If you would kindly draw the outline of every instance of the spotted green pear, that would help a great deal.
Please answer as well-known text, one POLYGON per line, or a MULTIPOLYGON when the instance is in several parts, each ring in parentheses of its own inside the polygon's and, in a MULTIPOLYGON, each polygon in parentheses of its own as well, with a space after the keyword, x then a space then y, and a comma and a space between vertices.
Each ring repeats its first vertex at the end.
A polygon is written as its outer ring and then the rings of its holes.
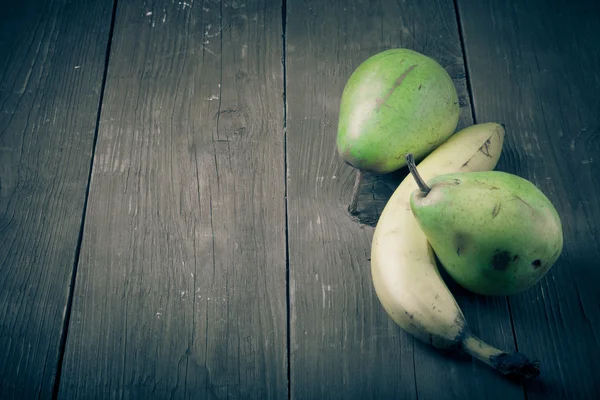
MULTIPOLYGON (((439 175, 428 182, 420 182, 420 188, 411 194, 410 205, 414 215, 444 269, 461 286, 473 292, 484 295, 512 295, 522 292, 536 284, 553 266, 561 253, 563 245, 563 233, 559 214, 547 196, 531 182, 521 177, 501 171, 487 171, 439 175)), ((418 170, 409 167, 419 182, 418 170)))

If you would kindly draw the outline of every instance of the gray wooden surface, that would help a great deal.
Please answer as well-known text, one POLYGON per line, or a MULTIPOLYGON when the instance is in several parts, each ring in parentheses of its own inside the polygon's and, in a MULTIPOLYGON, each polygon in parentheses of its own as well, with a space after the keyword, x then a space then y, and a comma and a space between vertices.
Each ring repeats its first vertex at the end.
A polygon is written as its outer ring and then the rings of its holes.
POLYGON ((83 4, 61 0, 47 1, 24 0, 3 5, 0 14, 0 398, 50 398, 55 385, 63 349, 66 317, 71 283, 77 258, 94 142, 111 19, 111 3, 104 1, 89 1, 83 4))
POLYGON ((586 399, 599 398, 600 259, 596 229, 599 220, 600 54, 600 5, 595 0, 506 2, 455 0, 398 1, 236 0, 131 0, 99 1, 27 0, 3 4, 0 20, 0 399, 58 398, 455 399, 586 399), (335 150, 339 101, 345 82, 356 67, 369 56, 392 47, 407 47, 435 58, 450 72, 459 93, 461 106, 460 128, 476 122, 499 122, 507 125, 506 147, 497 168, 529 178, 549 196, 564 220, 565 250, 550 274, 530 291, 506 299, 475 296, 448 281, 475 334, 506 351, 516 349, 541 361, 543 374, 530 384, 506 378, 471 358, 442 353, 414 340, 389 319, 375 295, 369 273, 372 232, 386 201, 408 171, 364 178, 356 218, 346 212, 355 172, 341 161, 335 150))
POLYGON ((282 49, 280 31, 265 28, 281 25, 281 12, 260 1, 238 7, 232 2, 185 5, 175 3, 166 5, 137 1, 118 4, 85 227, 60 390, 60 398, 101 398, 124 397, 147 398, 246 398, 285 397, 287 392, 285 262, 285 218, 283 152, 282 49))

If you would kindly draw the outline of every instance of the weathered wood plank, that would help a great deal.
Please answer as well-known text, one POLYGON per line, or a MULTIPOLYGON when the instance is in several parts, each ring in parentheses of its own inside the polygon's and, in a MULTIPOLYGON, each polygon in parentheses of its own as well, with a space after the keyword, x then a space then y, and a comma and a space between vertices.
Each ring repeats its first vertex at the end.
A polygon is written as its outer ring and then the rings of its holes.
POLYGON ((90 167, 112 12, 112 1, 71 2, 64 0, 44 1, 27 0, 15 2, 3 2, 0 18, 0 398, 51 398, 61 351, 61 340, 78 244, 90 167))
POLYGON ((287 396, 285 231, 281 6, 267 1, 201 1, 173 2, 140 0, 119 2, 93 173, 91 191, 60 393, 60 398, 283 398, 287 396))
MULTIPOLYGON (((291 393, 293 398, 405 398, 446 399, 523 397, 520 383, 511 382, 477 361, 448 357, 414 340, 392 322, 381 306, 373 290, 369 262, 373 225, 395 186, 407 174, 406 170, 378 179, 371 177, 363 183, 359 205, 360 219, 366 224, 358 225, 346 212, 355 173, 338 158, 335 147, 340 98, 345 83, 355 68, 369 56, 388 48, 407 47, 428 55, 439 61, 453 77, 461 98, 462 112, 459 129, 472 122, 455 11, 452 1, 399 2, 335 1, 288 1, 286 38, 288 199, 291 329, 291 393)), ((484 299, 453 288, 474 331, 489 342, 508 350, 515 349, 506 299, 484 299)))
POLYGON ((597 93, 600 88, 600 44, 596 38, 600 37, 600 3, 593 0, 569 2, 532 0, 527 2, 464 1, 458 0, 473 92, 477 121, 500 120, 507 125, 507 148, 498 168, 524 177, 535 183, 554 203, 562 218, 565 240, 564 252, 545 279, 533 288, 509 299, 519 348, 524 353, 536 355, 542 363, 542 373, 538 381, 526 387, 528 399, 585 399, 600 398, 598 375, 600 368, 600 295, 598 289, 600 278, 600 246, 598 240, 598 222, 600 218, 600 100, 597 93))

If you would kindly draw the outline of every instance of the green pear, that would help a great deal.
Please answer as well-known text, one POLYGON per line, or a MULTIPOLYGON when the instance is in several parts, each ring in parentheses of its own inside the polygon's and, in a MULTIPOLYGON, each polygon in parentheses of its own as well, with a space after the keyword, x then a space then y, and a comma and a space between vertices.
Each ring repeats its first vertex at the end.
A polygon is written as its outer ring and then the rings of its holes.
POLYGON ((417 160, 425 156, 447 139, 456 129, 459 117, 459 106, 457 90, 449 74, 436 60, 418 52, 405 48, 394 48, 373 55, 359 65, 349 78, 341 95, 338 129, 336 143, 339 154, 345 162, 360 170, 378 174, 389 173, 405 166, 404 154, 412 152, 417 160))
POLYGON ((437 176, 426 183, 419 176, 413 161, 409 161, 409 168, 420 188, 411 194, 410 207, 442 266, 459 285, 473 292, 484 295, 512 295, 523 291, 533 286, 547 273, 557 260, 562 251, 563 243, 563 233, 560 218, 554 206, 544 193, 531 182, 519 176, 498 171, 454 173, 437 176))
POLYGON ((342 160, 357 170, 356 180, 349 209, 353 214, 356 210, 357 192, 362 173, 383 174, 395 171, 405 166, 404 154, 411 152, 418 159, 423 158, 453 134, 457 126, 460 112, 457 90, 448 72, 434 59, 418 52, 405 48, 393 48, 372 55, 356 68, 347 81, 340 99, 338 127, 336 141, 337 150, 342 160))

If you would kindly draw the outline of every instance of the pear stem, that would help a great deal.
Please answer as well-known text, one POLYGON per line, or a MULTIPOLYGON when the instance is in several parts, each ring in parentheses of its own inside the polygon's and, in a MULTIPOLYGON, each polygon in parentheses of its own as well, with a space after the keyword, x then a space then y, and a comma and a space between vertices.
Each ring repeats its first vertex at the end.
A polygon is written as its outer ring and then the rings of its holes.
POLYGON ((348 211, 351 215, 355 215, 357 211, 358 199, 358 195, 360 184, 363 174, 361 170, 360 169, 356 169, 355 182, 352 191, 351 197, 351 201, 348 207, 348 211))
POLYGON ((420 175, 416 167, 414 157, 412 153, 408 153, 405 157, 406 159, 407 165, 419 188, 426 196, 431 190, 427 185, 420 175))

